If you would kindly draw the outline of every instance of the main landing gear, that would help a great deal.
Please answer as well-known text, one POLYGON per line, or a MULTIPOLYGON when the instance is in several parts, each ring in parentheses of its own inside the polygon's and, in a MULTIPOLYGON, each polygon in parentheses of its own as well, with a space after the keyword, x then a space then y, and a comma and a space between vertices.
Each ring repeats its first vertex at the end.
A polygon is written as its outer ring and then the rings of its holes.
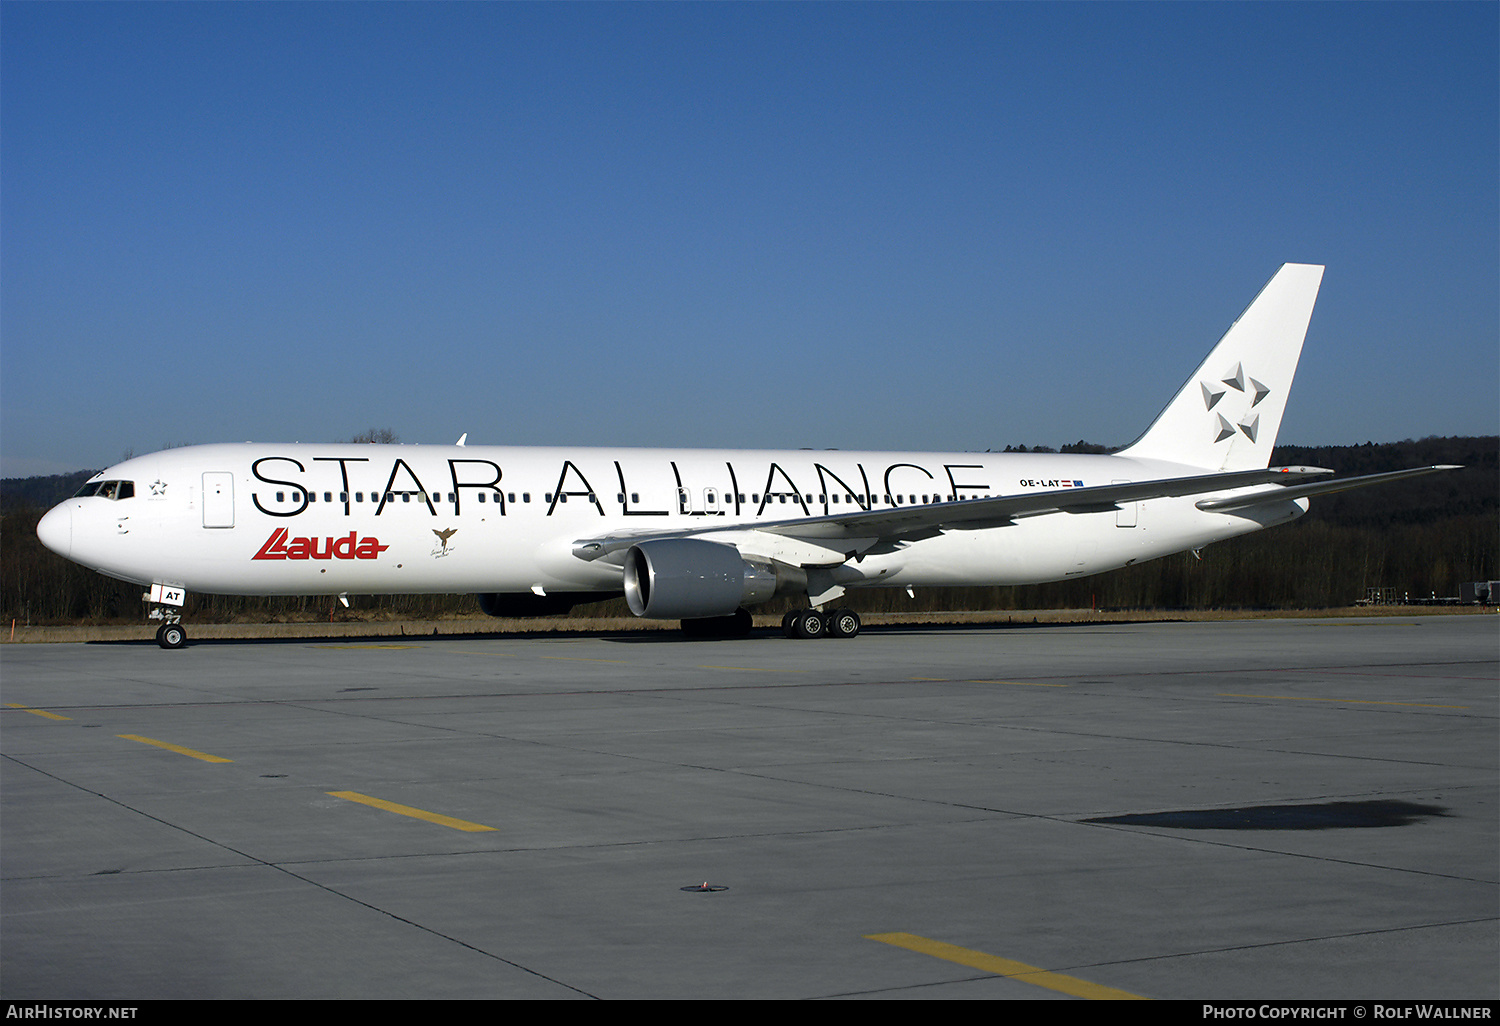
POLYGON ((792 611, 784 615, 782 625, 785 636, 789 638, 816 638, 820 637, 853 638, 859 634, 861 623, 857 613, 847 608, 840 608, 831 613, 823 613, 813 609, 792 611))
MULTIPOLYGON (((859 633, 861 625, 860 617, 851 609, 841 608, 831 613, 824 613, 814 609, 808 609, 789 612, 783 617, 782 628, 787 638, 816 638, 820 637, 853 638, 859 633)), ((689 619, 681 621, 684 634, 695 637, 743 637, 749 635, 753 623, 748 610, 740 609, 733 614, 722 617, 689 619)))

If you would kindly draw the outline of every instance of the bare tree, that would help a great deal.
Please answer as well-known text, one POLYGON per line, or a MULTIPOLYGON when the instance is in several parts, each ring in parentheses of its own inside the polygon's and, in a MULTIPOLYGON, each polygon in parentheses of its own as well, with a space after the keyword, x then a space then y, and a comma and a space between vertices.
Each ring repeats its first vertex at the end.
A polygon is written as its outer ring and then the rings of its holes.
POLYGON ((354 443, 389 444, 399 443, 399 436, 389 428, 372 428, 356 435, 349 440, 354 443))

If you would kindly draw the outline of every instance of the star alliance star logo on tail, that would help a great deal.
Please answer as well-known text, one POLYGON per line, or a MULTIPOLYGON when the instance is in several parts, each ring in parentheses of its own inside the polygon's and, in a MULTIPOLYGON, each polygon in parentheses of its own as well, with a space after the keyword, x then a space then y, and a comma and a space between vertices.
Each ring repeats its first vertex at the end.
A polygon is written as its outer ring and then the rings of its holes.
POLYGON ((1252 397, 1245 415, 1237 425, 1231 423, 1221 412, 1216 414, 1218 423, 1215 442, 1223 441, 1233 436, 1237 429, 1253 442, 1257 440, 1259 425, 1259 415, 1249 413, 1271 393, 1269 387, 1252 377, 1247 376, 1241 363, 1237 363, 1228 375, 1213 383, 1200 382, 1206 409, 1212 412, 1231 389, 1252 397))

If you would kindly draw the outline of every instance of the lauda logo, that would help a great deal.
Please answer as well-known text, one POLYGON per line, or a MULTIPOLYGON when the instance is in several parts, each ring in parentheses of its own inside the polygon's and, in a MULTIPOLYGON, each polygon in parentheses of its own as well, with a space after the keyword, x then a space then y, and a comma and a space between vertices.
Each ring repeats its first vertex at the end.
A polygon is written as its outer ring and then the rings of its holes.
POLYGON ((278 527, 252 558, 277 560, 286 559, 374 559, 390 546, 380 544, 375 537, 358 538, 356 531, 340 538, 326 537, 322 539, 304 537, 288 538, 288 530, 278 527))

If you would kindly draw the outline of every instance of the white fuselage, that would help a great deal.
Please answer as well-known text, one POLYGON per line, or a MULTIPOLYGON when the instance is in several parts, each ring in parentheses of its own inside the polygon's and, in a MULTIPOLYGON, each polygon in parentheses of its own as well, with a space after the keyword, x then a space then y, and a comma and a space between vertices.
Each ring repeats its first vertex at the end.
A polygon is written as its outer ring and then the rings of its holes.
MULTIPOLYGON (((771 523, 842 514, 1203 473, 1200 468, 1109 455, 732 450, 248 443, 185 447, 134 458, 102 472, 95 480, 131 482, 128 499, 94 495, 69 499, 47 514, 37 531, 49 548, 116 578, 206 593, 272 595, 488 592, 620 592, 619 562, 579 558, 573 543, 605 534, 715 529, 714 537, 750 557, 795 566, 819 562, 805 541, 755 529, 771 523)), ((1306 508, 1305 500, 1288 500, 1230 513, 1200 511, 1186 495, 1129 502, 1107 510, 1018 518, 1010 523, 944 531, 845 560, 834 572, 843 587, 1005 585, 1059 580, 1121 567, 1294 519, 1306 508)))

